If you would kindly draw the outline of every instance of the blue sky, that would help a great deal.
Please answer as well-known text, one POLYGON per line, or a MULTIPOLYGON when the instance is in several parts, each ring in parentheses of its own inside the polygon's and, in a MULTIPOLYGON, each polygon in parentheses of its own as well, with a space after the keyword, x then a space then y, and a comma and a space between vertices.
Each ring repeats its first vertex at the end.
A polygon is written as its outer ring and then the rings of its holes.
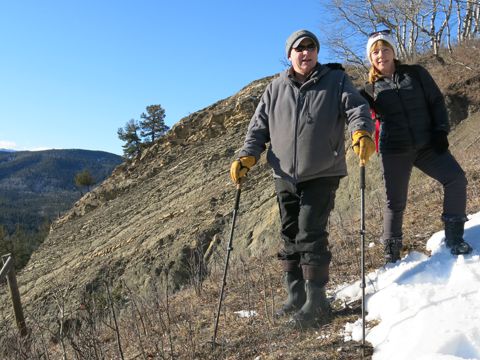
MULTIPOLYGON (((75 148, 106 151, 122 155, 122 143, 117 136, 117 130, 131 119, 138 119, 147 105, 160 104, 166 111, 166 122, 170 127, 183 117, 234 94, 252 81, 284 70, 284 43, 290 33, 301 28, 307 28, 322 36, 320 23, 326 16, 322 0, 307 0, 299 3, 283 0, 245 0, 239 1, 203 0, 172 1, 150 0, 25 0, 21 1, 1 1, 0 7, 0 147, 21 150, 75 148)), ((320 48, 320 62, 333 61, 327 57, 327 49, 320 48)))

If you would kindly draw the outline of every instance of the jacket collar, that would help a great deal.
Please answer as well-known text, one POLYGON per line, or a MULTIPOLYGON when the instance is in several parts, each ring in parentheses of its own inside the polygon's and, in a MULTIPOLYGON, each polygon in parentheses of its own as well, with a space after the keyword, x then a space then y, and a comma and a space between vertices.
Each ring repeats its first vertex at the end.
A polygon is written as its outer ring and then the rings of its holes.
POLYGON ((304 83, 300 83, 295 79, 293 67, 291 67, 284 72, 284 74, 285 78, 299 85, 300 86, 302 86, 312 81, 316 82, 327 73, 332 70, 330 68, 321 64, 317 62, 316 66, 315 67, 307 78, 305 82, 304 83))

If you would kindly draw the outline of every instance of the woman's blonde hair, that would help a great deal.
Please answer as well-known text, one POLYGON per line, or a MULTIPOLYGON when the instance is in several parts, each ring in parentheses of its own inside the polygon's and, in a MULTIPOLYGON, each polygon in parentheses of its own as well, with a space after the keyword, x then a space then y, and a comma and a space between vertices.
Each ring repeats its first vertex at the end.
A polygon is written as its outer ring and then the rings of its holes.
MULTIPOLYGON (((368 78, 368 82, 370 83, 374 83, 375 82, 379 79, 383 77, 383 76, 380 71, 376 68, 372 64, 369 70, 368 78)), ((387 42, 382 40, 377 40, 371 47, 369 52, 369 56, 370 58, 372 52, 380 47, 384 46, 389 48, 394 52, 396 51, 395 50, 390 43, 387 42)), ((396 66, 400 64, 400 60, 394 59, 394 62, 396 66)))

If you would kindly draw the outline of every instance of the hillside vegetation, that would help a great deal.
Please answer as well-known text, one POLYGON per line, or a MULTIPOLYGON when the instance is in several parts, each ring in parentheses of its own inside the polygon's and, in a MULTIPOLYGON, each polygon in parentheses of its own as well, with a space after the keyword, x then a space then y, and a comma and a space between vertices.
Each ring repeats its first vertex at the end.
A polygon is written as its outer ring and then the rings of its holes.
POLYGON ((70 208, 76 200, 80 198, 83 189, 76 187, 74 180, 75 174, 83 170, 88 170, 94 178, 96 183, 100 183, 111 174, 112 170, 122 162, 122 158, 117 155, 99 151, 75 150, 47 150, 43 151, 36 151, 0 152, 0 222, 11 231, 18 223, 30 230, 34 230, 44 219, 52 219, 70 208))
MULTIPOLYGON (((331 323, 319 329, 304 331, 291 330, 284 322, 273 317, 274 310, 283 301, 285 294, 280 282, 281 269, 275 257, 279 244, 277 207, 270 170, 263 157, 251 172, 242 192, 216 346, 211 342, 229 235, 235 189, 229 178, 229 166, 242 144, 250 118, 270 77, 253 82, 231 97, 220 101, 179 121, 167 135, 133 161, 119 166, 106 181, 82 198, 62 217, 54 223, 47 239, 33 255, 27 266, 17 276, 32 336, 27 340, 17 337, 12 312, 8 306, 6 288, 1 289, 0 316, 1 348, 5 358, 152 359, 360 359, 358 343, 344 342, 342 331, 346 322, 355 321, 360 315, 359 303, 335 304, 336 316, 331 323), (254 311, 256 316, 240 317, 236 311, 254 311)), ((422 63, 431 70, 446 95, 454 127, 450 137, 451 149, 468 174, 468 213, 480 210, 480 161, 477 154, 480 143, 480 80, 478 74, 480 54, 477 42, 442 58, 423 58, 422 63)), ((350 175, 342 181, 329 227, 333 259, 328 294, 339 285, 359 279, 359 201, 358 160, 351 150, 346 148, 350 175)), ((425 240, 441 228, 442 188, 419 172, 415 172, 410 185, 410 201, 405 216, 405 252, 414 249, 425 252, 425 240)), ((367 242, 374 242, 380 237, 383 197, 378 158, 374 157, 367 169, 366 220, 367 242)), ((376 269, 384 264, 380 245, 367 248, 367 269, 376 269)))
POLYGON ((95 183, 100 183, 111 174, 114 168, 123 161, 121 157, 117 155, 99 151, 77 150, 46 150, 44 151, 0 151, 0 224, 3 230, 3 236, 0 236, 0 253, 13 252, 17 257, 17 265, 23 265, 30 254, 44 238, 51 222, 73 206, 74 202, 79 199, 87 189, 75 186, 75 174, 87 170, 93 178, 95 183))

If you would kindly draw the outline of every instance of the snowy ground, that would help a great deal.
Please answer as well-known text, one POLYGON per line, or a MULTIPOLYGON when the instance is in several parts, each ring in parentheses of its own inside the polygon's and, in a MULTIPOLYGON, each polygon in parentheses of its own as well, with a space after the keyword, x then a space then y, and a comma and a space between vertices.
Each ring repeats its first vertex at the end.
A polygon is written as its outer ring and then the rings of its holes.
MULTIPOLYGON (((387 266, 367 275, 366 301, 367 321, 378 320, 379 324, 367 330, 366 340, 374 346, 373 360, 427 360, 480 359, 480 212, 470 217, 465 227, 465 240, 471 244, 474 249, 473 253, 467 256, 452 256, 443 244, 444 231, 437 232, 427 241, 427 247, 432 253, 431 257, 414 251, 398 262, 387 266)), ((348 300, 361 298, 359 282, 353 284, 337 290, 336 297, 348 300)), ((346 339, 361 341, 362 333, 362 323, 360 318, 356 323, 346 325, 346 339)))

